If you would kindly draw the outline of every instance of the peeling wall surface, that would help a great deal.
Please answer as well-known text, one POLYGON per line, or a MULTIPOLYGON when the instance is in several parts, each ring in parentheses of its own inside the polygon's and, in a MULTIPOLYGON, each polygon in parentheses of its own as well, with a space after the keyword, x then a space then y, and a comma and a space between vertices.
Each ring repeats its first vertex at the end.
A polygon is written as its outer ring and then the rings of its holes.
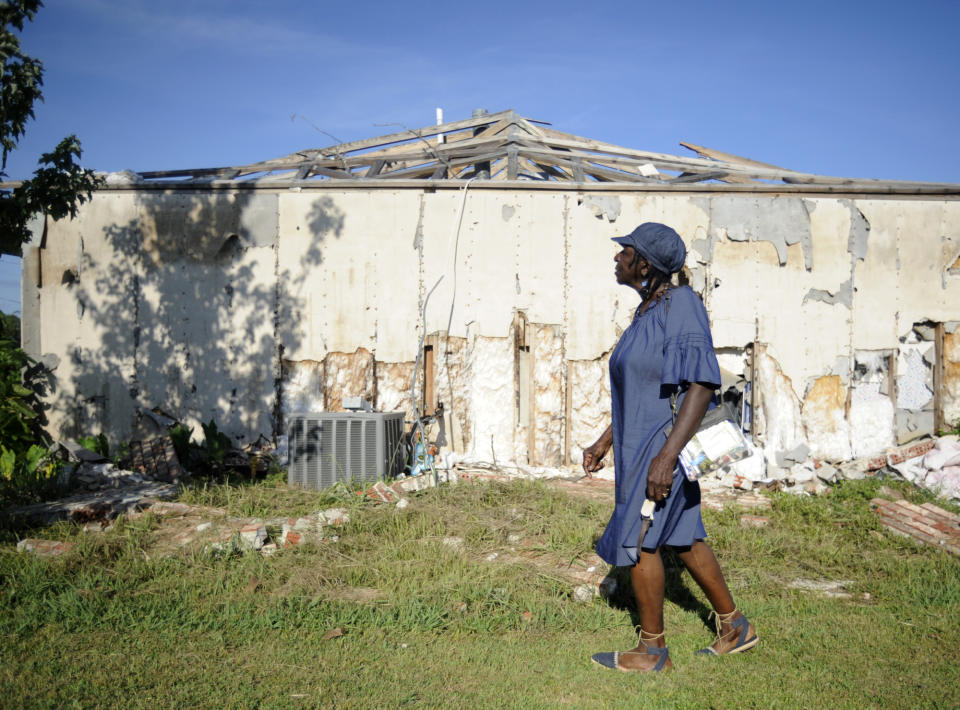
POLYGON ((52 369, 56 389, 50 397, 50 429, 55 437, 105 432, 115 440, 132 436, 143 408, 158 408, 194 427, 211 419, 240 443, 283 433, 285 416, 298 411, 339 411, 345 397, 364 397, 378 410, 413 412, 410 391, 420 338, 432 348, 431 371, 417 371, 418 397, 429 383, 444 409, 446 446, 481 461, 549 466, 573 465, 609 422, 607 359, 638 303, 636 293, 614 282, 612 238, 647 220, 674 225, 688 244, 688 259, 681 278, 701 294, 711 318, 714 338, 740 394, 752 391, 753 435, 771 466, 789 467, 807 455, 832 461, 878 453, 888 446, 932 431, 936 413, 949 423, 960 415, 960 203, 949 198, 856 197, 737 192, 697 193, 496 187, 473 184, 467 189, 316 186, 290 189, 101 190, 72 220, 48 221, 44 237, 24 253, 24 311, 37 316, 24 326, 24 345, 52 369))

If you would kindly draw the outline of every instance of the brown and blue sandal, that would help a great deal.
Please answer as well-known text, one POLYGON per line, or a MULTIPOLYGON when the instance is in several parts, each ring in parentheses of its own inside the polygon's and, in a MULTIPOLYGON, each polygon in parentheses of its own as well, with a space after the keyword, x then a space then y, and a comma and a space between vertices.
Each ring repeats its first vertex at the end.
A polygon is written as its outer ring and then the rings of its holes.
POLYGON ((641 629, 638 635, 638 644, 645 647, 645 651, 622 651, 606 652, 594 654, 591 658, 593 662, 599 665, 624 672, 660 672, 672 665, 669 656, 669 649, 665 647, 648 646, 648 642, 663 637, 664 633, 656 634, 647 634, 641 629), (653 668, 648 669, 642 669, 625 667, 621 665, 620 660, 624 655, 649 655, 659 657, 653 668))
POLYGON ((752 648, 758 644, 759 638, 757 634, 749 635, 750 623, 746 616, 742 615, 736 619, 732 618, 739 612, 736 608, 731 612, 724 614, 713 612, 716 619, 717 639, 720 641, 722 624, 729 623, 737 633, 737 639, 732 647, 724 651, 717 651, 712 645, 696 651, 694 655, 725 655, 743 652, 752 648))

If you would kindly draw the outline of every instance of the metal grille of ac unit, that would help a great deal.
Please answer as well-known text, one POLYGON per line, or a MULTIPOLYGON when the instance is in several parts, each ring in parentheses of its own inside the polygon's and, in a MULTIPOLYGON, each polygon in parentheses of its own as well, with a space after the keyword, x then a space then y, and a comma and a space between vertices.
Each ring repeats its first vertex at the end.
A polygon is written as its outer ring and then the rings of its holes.
POLYGON ((290 456, 288 483, 311 489, 320 489, 328 487, 339 481, 371 481, 394 476, 402 472, 405 463, 402 444, 404 413, 352 413, 315 413, 293 414, 288 419, 288 437, 290 456))

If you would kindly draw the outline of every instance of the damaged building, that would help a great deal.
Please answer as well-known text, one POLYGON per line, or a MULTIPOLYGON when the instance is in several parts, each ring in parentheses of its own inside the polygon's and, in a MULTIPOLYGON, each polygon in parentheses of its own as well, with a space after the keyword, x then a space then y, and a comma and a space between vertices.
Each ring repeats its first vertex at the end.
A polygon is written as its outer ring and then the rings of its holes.
POLYGON ((960 185, 836 178, 800 173, 685 143, 695 158, 652 153, 574 136, 507 111, 299 153, 244 167, 113 174, 73 220, 45 221, 23 253, 23 347, 50 368, 56 386, 49 399, 51 434, 68 437, 104 431, 115 441, 130 438, 144 410, 158 408, 193 427, 212 419, 239 443, 280 436, 290 412, 342 411, 345 397, 362 397, 376 410, 414 412, 411 388, 420 414, 443 406, 445 448, 470 459, 531 467, 575 465, 609 419, 608 358, 638 299, 613 279, 614 237, 647 220, 668 223, 684 237, 689 253, 681 278, 704 298, 724 376, 724 398, 733 404, 771 469, 813 459, 837 461, 880 453, 960 418, 960 185))

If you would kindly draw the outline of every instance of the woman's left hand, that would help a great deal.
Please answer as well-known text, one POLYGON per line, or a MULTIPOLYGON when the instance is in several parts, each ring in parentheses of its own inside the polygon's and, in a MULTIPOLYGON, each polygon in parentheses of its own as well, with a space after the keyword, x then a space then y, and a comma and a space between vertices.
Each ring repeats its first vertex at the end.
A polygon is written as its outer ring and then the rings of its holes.
POLYGON ((671 489, 677 458, 662 451, 653 458, 648 470, 647 487, 647 498, 659 503, 667 499, 671 489))
POLYGON ((662 449, 652 461, 648 470, 647 497, 656 502, 665 501, 669 494, 678 457, 682 449, 696 431, 707 409, 712 393, 711 389, 699 383, 691 383, 682 402, 673 427, 662 449))

